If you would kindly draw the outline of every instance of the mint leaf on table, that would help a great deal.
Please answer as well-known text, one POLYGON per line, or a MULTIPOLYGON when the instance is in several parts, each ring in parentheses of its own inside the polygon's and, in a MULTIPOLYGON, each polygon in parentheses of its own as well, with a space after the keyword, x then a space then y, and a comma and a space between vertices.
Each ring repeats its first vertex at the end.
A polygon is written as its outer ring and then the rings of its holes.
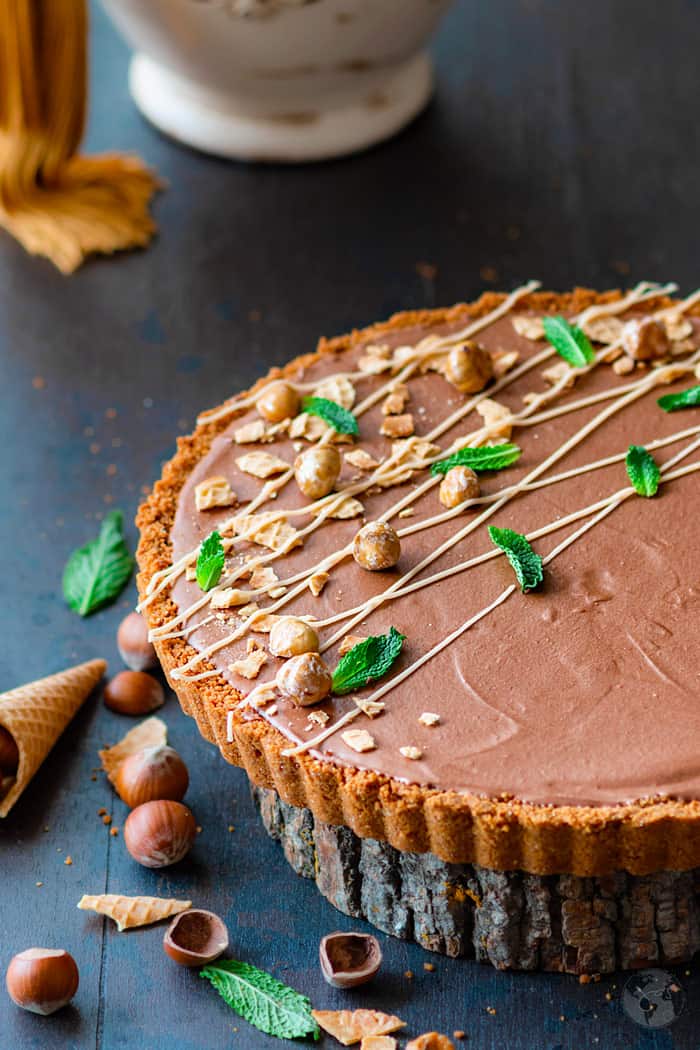
POLYGON ((657 404, 666 412, 670 412, 685 408, 694 407, 700 407, 700 384, 678 393, 667 394, 657 400, 657 404))
POLYGON ((319 417, 339 433, 357 435, 359 431, 357 420, 355 416, 336 402, 322 397, 306 397, 302 403, 302 412, 319 417))
POLYGON ((388 634, 366 638, 344 654, 334 672, 332 679, 332 691, 338 695, 343 695, 367 685, 371 682, 384 676, 389 670, 400 654, 405 637, 392 626, 388 634))
POLYGON ((431 472, 433 476, 443 475, 454 466, 466 466, 477 472, 484 471, 495 471, 503 469, 513 464, 519 459, 522 450, 515 444, 504 443, 500 445, 490 446, 483 446, 474 448, 468 447, 459 450, 445 459, 432 463, 431 472))
POLYGON ((317 1041, 321 1032, 311 1014, 311 1005, 309 999, 276 979, 270 974, 250 964, 233 960, 225 960, 205 965, 200 972, 200 977, 208 979, 231 1008, 256 1028, 272 1036, 289 1039, 311 1036, 317 1041))
POLYGON ((658 489, 660 478, 660 470, 652 455, 642 446, 630 445, 626 457, 626 470, 632 485, 638 494, 645 497, 651 497, 655 495, 658 489))
POLYGON ((491 526, 488 530, 492 542, 504 552, 515 572, 516 577, 523 592, 536 588, 543 582, 543 567, 541 557, 535 553, 525 536, 510 529, 501 529, 491 526))
POLYGON ((585 333, 578 326, 572 325, 560 316, 545 316, 542 321, 546 339, 566 362, 573 367, 578 368, 584 367, 594 362, 595 355, 589 340, 585 333))
POLYGON ((224 567, 225 555, 220 534, 215 530, 201 542, 196 565, 196 576, 197 582, 202 590, 208 591, 218 583, 224 567))
POLYGON ((62 582, 64 598, 71 609, 84 617, 112 602, 117 598, 130 578, 133 568, 133 559, 126 545, 123 534, 123 515, 121 511, 115 510, 107 514, 102 523, 98 537, 71 554, 65 567, 62 582))

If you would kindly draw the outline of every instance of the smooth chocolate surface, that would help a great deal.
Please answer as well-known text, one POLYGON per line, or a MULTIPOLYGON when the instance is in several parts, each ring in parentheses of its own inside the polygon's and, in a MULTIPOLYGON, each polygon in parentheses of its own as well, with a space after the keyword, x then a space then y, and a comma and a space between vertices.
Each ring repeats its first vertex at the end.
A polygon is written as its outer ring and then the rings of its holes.
MULTIPOLYGON (((547 804, 611 804, 659 795, 688 799, 700 797, 700 656, 697 639, 700 616, 700 562, 697 551, 700 481, 692 474, 662 486, 655 498, 632 497, 550 563, 538 593, 515 594, 387 695, 385 712, 371 721, 362 715, 352 726, 370 730, 378 748, 358 755, 336 733, 313 753, 322 758, 425 785, 547 804), (418 723, 424 711, 437 712, 441 722, 431 729, 418 723), (408 745, 423 751, 419 761, 403 758, 398 749, 408 745)), ((394 625, 408 637, 394 675, 491 602, 514 580, 506 558, 498 558, 385 604, 351 632, 376 635, 394 625)), ((612 494, 629 484, 623 461, 516 497, 420 574, 419 579, 489 550, 488 523, 527 533, 612 494)), ((230 508, 196 512, 193 486, 213 474, 226 476, 243 504, 257 494, 263 482, 241 472, 234 461, 246 452, 259 448, 292 462, 296 453, 289 438, 269 445, 238 446, 230 438, 234 430, 258 415, 253 408, 233 421, 185 484, 172 533, 175 560, 232 513, 230 508)), ((326 618, 378 594, 486 507, 470 509, 451 521, 404 538, 398 569, 383 573, 363 572, 350 557, 337 566, 319 598, 306 591, 279 611, 326 618)), ((692 376, 653 390, 619 411, 546 472, 548 477, 700 424, 699 410, 666 414, 655 404, 660 395, 692 385, 692 376)), ((520 462, 505 471, 482 476, 482 495, 500 490, 530 471, 612 401, 605 401, 536 425, 515 428, 512 439, 524 449, 520 462)), ((410 402, 418 435, 426 434, 466 399, 433 372, 409 380, 410 402)), ((363 521, 327 522, 294 551, 273 563, 281 581, 349 543, 363 521)), ((477 337, 490 350, 518 349, 521 363, 547 345, 520 337, 507 317, 477 337)), ((555 402, 562 406, 593 393, 627 385, 646 372, 619 377, 603 363, 555 402)), ((244 638, 214 654, 211 661, 243 696, 259 682, 273 678, 279 662, 271 657, 254 684, 229 672, 230 663, 246 653, 244 638)), ((279 699, 275 716, 264 715, 292 742, 304 742, 318 731, 307 729, 309 711, 279 699)), ((383 417, 378 405, 360 417, 360 436, 355 443, 379 459, 388 456, 392 442, 378 434, 383 417)), ((555 356, 494 396, 517 412, 526 393, 547 389, 541 370, 559 359, 555 356)), ((366 520, 372 520, 428 476, 426 472, 374 496, 361 495, 366 520)), ((306 382, 352 369, 358 350, 336 358, 326 356, 298 376, 306 382)), ((232 609, 225 618, 195 630, 188 640, 198 650, 231 632, 239 623, 232 609)), ((391 519, 399 529, 442 511, 435 488, 416 501, 414 517, 391 519)), ((196 584, 180 577, 172 592, 181 611, 202 595, 196 584)), ((292 481, 266 509, 293 508, 307 503, 292 481)), ((443 447, 483 425, 474 412, 438 440, 443 447)), ((578 521, 533 543, 543 557, 578 526, 578 521)), ((320 704, 333 720, 354 706, 349 696, 320 704)), ((357 382, 358 402, 387 379, 381 375, 357 382)), ((414 344, 426 333, 413 328, 381 341, 414 344)), ((687 437, 654 453, 661 465, 693 439, 687 437)), ((345 464, 341 485, 359 473, 345 464)), ((324 655, 332 668, 337 661, 337 646, 324 655)), ((336 625, 320 631, 322 640, 338 629, 336 625)), ((251 546, 242 543, 236 551, 250 556, 251 546)), ((700 460, 697 450, 682 465, 700 460)))

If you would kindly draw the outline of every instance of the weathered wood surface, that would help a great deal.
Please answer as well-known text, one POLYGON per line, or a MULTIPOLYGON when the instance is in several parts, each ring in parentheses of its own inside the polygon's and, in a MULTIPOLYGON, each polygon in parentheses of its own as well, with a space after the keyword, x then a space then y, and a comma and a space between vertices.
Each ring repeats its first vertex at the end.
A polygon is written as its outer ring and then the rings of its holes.
POLYGON ((253 794, 267 832, 282 844, 287 861, 299 875, 315 880, 320 892, 344 914, 364 919, 391 936, 414 940, 428 950, 451 956, 470 956, 501 969, 543 970, 579 974, 595 974, 688 961, 700 948, 700 870, 636 876, 620 873, 608 877, 538 876, 520 872, 497 872, 475 865, 449 864, 430 854, 402 853, 388 844, 358 837, 349 829, 317 822, 310 811, 285 804, 274 791, 253 787, 253 794))
MULTIPOLYGON (((698 62, 700 27, 696 4, 681 0, 658 4, 618 0, 589 4, 533 0, 457 1, 437 40, 438 94, 430 111, 395 141, 347 162, 283 169, 221 163, 179 148, 145 125, 127 94, 127 53, 94 3, 89 150, 136 149, 170 182, 154 209, 162 233, 149 251, 90 264, 68 280, 0 234, 0 627, 0 690, 98 654, 119 668, 113 633, 124 609, 116 607, 83 622, 62 605, 59 575, 68 551, 94 534, 98 512, 121 505, 130 521, 140 495, 200 410, 251 384, 263 369, 313 347, 318 335, 368 323, 402 308, 450 303, 533 276, 558 289, 578 283, 601 287, 646 278, 675 278, 687 292, 698 283, 698 62)), ((121 827, 126 813, 102 780, 90 780, 98 749, 124 732, 125 722, 94 700, 84 709, 0 831, 0 1050, 281 1050, 282 1043, 253 1031, 231 1014, 205 981, 166 962, 159 929, 118 934, 112 925, 74 908, 82 892, 141 892, 190 897, 228 919, 233 954, 275 971, 325 1009, 359 1005, 400 1013, 410 1031, 465 1029, 477 1050, 699 1050, 700 964, 676 970, 690 1000, 687 1014, 667 1033, 642 1033, 622 1016, 617 979, 586 986, 555 974, 500 973, 467 960, 428 955, 414 943, 380 936, 385 960, 379 980, 349 995, 323 985, 317 963, 318 938, 334 929, 371 928, 332 909, 310 880, 299 880, 261 828, 242 773, 226 767, 170 698, 162 714, 193 775, 188 800, 203 830, 188 861, 162 873, 140 870, 101 824, 96 810, 105 805, 121 827), (65 945, 78 958, 82 982, 73 1008, 46 1020, 18 1012, 3 994, 2 973, 12 953, 36 943, 65 945)))

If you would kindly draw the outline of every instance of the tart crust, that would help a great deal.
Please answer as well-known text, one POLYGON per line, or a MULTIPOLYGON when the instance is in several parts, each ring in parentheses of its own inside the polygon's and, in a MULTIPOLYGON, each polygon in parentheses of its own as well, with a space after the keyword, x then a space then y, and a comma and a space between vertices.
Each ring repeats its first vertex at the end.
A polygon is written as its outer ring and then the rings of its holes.
MULTIPOLYGON (((349 826, 359 837, 384 840, 403 852, 430 852, 450 863, 473 863, 496 870, 520 870, 539 875, 566 873, 582 876, 600 876, 622 870, 641 875, 664 870, 686 870, 700 866, 700 800, 651 799, 613 806, 540 806, 513 799, 491 799, 404 783, 381 774, 322 761, 307 753, 284 757, 289 741, 263 718, 234 714, 232 743, 227 742, 227 713, 242 697, 221 675, 193 682, 171 679, 170 672, 196 654, 183 638, 154 641, 160 661, 185 713, 195 718, 204 738, 217 745, 227 762, 244 768, 255 785, 276 790, 286 803, 310 809, 318 820, 328 824, 349 826)), ((197 462, 209 451, 213 439, 235 420, 234 413, 216 421, 202 422, 190 436, 178 438, 177 451, 137 514, 136 522, 140 530, 138 587, 142 599, 152 575, 171 564, 170 534, 182 486, 197 462)), ((478 318, 495 309, 506 296, 488 292, 475 302, 441 310, 404 312, 371 327, 319 343, 317 354, 337 353, 388 332, 418 325, 426 327, 478 318)), ((620 299, 622 293, 577 289, 567 294, 540 292, 521 298, 518 307, 542 312, 579 312, 589 306, 620 299)), ((165 623, 178 612, 166 588, 147 608, 146 615, 151 628, 165 623)), ((252 393, 272 378, 280 378, 315 360, 311 353, 272 370, 245 394, 252 393)), ((672 300, 660 297, 640 305, 647 312, 672 304, 672 300)))

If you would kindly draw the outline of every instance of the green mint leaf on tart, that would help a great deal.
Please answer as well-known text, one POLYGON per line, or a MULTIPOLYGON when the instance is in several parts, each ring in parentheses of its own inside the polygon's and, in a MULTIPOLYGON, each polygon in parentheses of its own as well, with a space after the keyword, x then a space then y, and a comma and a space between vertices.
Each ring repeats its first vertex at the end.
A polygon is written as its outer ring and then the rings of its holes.
POLYGON ((546 339, 566 362, 573 367, 578 368, 584 367, 594 362, 595 355, 589 340, 585 333, 579 327, 570 324, 561 316, 547 316, 542 319, 546 339))
POLYGON ((346 434, 357 435, 359 431, 356 417, 349 411, 336 402, 322 397, 306 397, 302 403, 302 411, 320 418, 338 432, 346 434))
POLYGON ((309 999, 276 979, 270 974, 250 964, 233 960, 225 960, 205 965, 200 972, 200 976, 209 980, 231 1009, 264 1033, 280 1038, 290 1039, 311 1036, 318 1041, 320 1031, 311 1013, 311 1005, 309 999))
POLYGON ((660 470, 652 455, 642 446, 630 445, 626 457, 626 470, 632 485, 638 494, 645 497, 651 497, 655 495, 658 489, 660 478, 660 470))
POLYGON ((488 531, 492 542, 504 552, 514 570, 523 593, 536 588, 543 582, 543 567, 541 557, 535 553, 525 536, 508 528, 502 529, 490 525, 488 531))
POLYGON ((225 555, 220 534, 215 530, 201 542, 196 565, 196 580, 202 590, 208 591, 218 583, 224 567, 225 555))
POLYGON ((348 651, 341 659, 333 674, 331 690, 338 695, 343 695, 366 686, 371 682, 384 676, 389 670, 400 654, 405 637, 392 626, 388 634, 368 637, 348 651))
POLYGON ((519 459, 522 451, 517 445, 507 443, 495 446, 467 447, 459 450, 445 459, 432 464, 431 471, 432 476, 444 475, 454 466, 466 466, 477 472, 484 471, 498 471, 511 465, 519 459))
POLYGON ((657 403, 664 411, 669 412, 691 407, 700 407, 700 384, 681 392, 665 395, 658 399, 657 403))
POLYGON ((62 582, 64 598, 71 609, 84 617, 112 602, 119 596, 129 579, 133 568, 133 559, 126 545, 123 534, 123 513, 115 509, 104 518, 97 538, 72 553, 65 567, 62 582))

